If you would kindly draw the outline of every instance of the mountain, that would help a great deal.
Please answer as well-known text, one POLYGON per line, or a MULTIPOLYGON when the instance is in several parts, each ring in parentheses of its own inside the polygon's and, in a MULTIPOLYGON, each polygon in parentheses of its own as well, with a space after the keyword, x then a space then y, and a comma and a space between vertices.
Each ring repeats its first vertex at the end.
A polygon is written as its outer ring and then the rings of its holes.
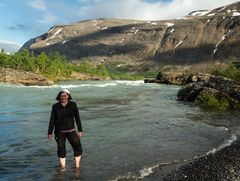
POLYGON ((153 70, 172 65, 196 67, 215 62, 223 62, 233 57, 240 58, 240 2, 232 4, 228 5, 211 10, 202 10, 191 12, 186 16, 181 18, 169 20, 153 21, 124 20, 116 19, 99 19, 82 21, 67 25, 54 26, 46 33, 25 43, 22 48, 26 48, 38 54, 42 51, 49 53, 53 51, 57 51, 65 55, 69 61, 76 62, 83 60, 90 60, 95 63, 100 63, 113 64, 119 67, 126 67, 131 70, 135 70, 139 69, 143 70, 153 70))

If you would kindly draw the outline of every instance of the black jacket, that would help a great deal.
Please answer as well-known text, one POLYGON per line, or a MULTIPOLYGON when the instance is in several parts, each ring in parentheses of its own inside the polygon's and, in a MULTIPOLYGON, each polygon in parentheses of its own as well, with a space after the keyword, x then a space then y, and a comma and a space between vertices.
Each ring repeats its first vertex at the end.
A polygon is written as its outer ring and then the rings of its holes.
POLYGON ((62 106, 60 102, 54 104, 52 107, 51 115, 48 130, 48 134, 52 134, 54 128, 55 131, 54 132, 56 133, 60 131, 62 131, 74 129, 74 121, 75 119, 76 123, 79 132, 82 132, 82 127, 79 112, 76 103, 72 101, 68 101, 67 105, 64 107, 62 106))

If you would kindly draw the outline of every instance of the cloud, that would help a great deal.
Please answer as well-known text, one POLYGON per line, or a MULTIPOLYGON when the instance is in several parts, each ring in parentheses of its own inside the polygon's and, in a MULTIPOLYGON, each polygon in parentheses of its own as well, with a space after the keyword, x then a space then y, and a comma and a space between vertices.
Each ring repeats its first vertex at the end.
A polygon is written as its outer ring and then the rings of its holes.
POLYGON ((2 40, 0 40, 0 49, 4 49, 6 52, 13 53, 11 52, 16 52, 20 49, 21 45, 17 44, 18 43, 2 40))
POLYGON ((38 22, 42 24, 48 25, 49 24, 54 24, 56 22, 57 18, 56 16, 51 13, 48 9, 47 4, 44 0, 34 0, 32 1, 31 1, 28 5, 38 10, 43 11, 42 19, 37 21, 38 22))
MULTIPOLYGON (((30 6, 38 10, 42 11, 42 12, 41 16, 42 15, 41 19, 37 20, 37 22, 43 25, 55 24, 57 19, 58 19, 56 15, 54 15, 54 13, 56 10, 51 8, 51 4, 56 4, 60 3, 61 5, 61 2, 55 1, 48 1, 47 3, 43 0, 34 0, 28 4, 30 6)), ((57 8, 58 12, 59 10, 57 8)))
POLYGON ((26 26, 22 24, 18 24, 15 26, 10 26, 9 29, 12 30, 23 30, 24 31, 28 29, 27 26, 26 26))
POLYGON ((29 5, 34 8, 40 10, 44 11, 48 9, 47 8, 46 4, 44 0, 34 0, 30 2, 29 5))
MULTIPOLYGON (((195 0, 181 0, 163 1, 129 0, 114 1, 108 0, 104 0, 100 1, 96 0, 94 4, 87 4, 86 6, 82 6, 79 11, 79 15, 86 19, 95 18, 113 18, 128 19, 151 20, 171 19, 180 17, 186 15, 192 11, 196 10, 207 9, 213 9, 218 7, 236 2, 239 0, 210 0, 212 1, 206 0, 197 1, 195 0)), ((88 0, 80 0, 81 2, 86 1, 90 1, 88 0)))
POLYGON ((43 19, 42 20, 38 20, 39 23, 44 24, 54 24, 58 18, 54 15, 49 13, 48 15, 48 13, 43 15, 43 19))

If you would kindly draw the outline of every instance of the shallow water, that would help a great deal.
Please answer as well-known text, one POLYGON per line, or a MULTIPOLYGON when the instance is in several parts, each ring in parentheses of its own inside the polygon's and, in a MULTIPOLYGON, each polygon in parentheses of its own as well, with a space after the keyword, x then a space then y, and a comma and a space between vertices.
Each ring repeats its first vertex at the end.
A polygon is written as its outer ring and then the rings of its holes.
POLYGON ((206 154, 231 142, 239 132, 239 113, 219 113, 203 110, 189 103, 177 102, 176 97, 177 92, 180 87, 176 86, 153 84, 145 84, 141 81, 66 81, 53 86, 43 87, 33 86, 28 87, 4 84, 0 84, 0 146, 0 180, 80 180, 91 181, 95 180, 102 181, 132 178, 143 179, 153 171, 152 169, 162 164, 169 164, 186 160, 206 154), (82 158, 80 174, 74 168, 73 151, 67 143, 67 167, 65 171, 59 169, 56 151, 56 142, 47 140, 47 131, 51 108, 57 94, 61 87, 69 88, 74 100, 78 104, 85 136, 81 139, 84 151, 82 158))

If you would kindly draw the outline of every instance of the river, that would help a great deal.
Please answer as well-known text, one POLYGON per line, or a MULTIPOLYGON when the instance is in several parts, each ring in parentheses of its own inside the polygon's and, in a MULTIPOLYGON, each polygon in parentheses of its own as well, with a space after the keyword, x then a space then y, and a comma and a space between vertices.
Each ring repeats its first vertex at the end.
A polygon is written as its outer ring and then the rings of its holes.
POLYGON ((137 180, 144 180, 162 165, 171 165, 201 156, 222 148, 236 139, 240 129, 239 114, 232 112, 215 112, 208 110, 203 110, 197 106, 190 103, 178 102, 176 96, 180 86, 156 84, 145 84, 141 81, 67 81, 51 86, 26 86, 6 84, 0 84, 0 146, 0 180, 79 180, 84 181, 137 180), (74 101, 78 104, 84 132, 82 139, 83 152, 80 172, 75 172, 73 154, 70 144, 67 144, 67 167, 64 172, 60 170, 56 151, 57 147, 54 139, 50 141, 46 138, 51 108, 52 104, 56 102, 55 98, 60 88, 69 88, 74 101))

